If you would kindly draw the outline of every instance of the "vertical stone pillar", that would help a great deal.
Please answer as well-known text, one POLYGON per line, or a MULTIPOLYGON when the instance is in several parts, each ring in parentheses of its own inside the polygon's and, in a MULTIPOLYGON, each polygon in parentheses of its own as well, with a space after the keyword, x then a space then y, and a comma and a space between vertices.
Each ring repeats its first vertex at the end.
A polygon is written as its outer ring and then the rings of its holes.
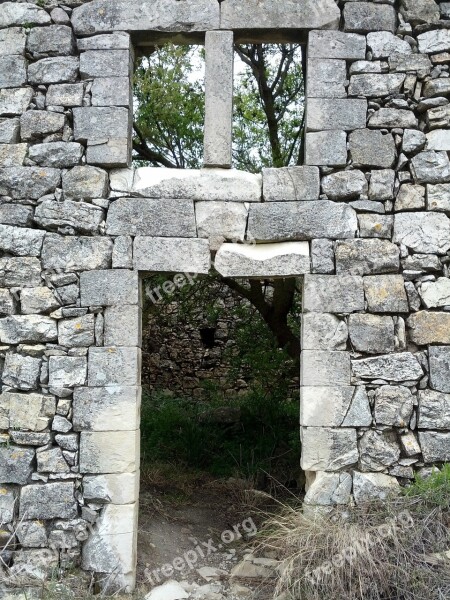
POLYGON ((206 57, 206 85, 204 141, 204 167, 212 167, 231 168, 232 154, 232 128, 233 94, 233 32, 229 31, 211 31, 206 33, 205 41, 206 57))

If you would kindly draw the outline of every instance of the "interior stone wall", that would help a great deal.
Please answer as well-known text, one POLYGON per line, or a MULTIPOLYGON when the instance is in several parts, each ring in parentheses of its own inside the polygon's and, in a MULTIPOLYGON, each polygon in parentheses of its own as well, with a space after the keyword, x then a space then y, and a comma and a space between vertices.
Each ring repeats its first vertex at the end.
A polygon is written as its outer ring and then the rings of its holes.
MULTIPOLYGON (((15 534, 4 555, 16 572, 76 564, 105 578, 108 586, 133 588, 135 575, 138 492, 141 304, 140 275, 147 272, 207 273, 212 262, 223 275, 260 277, 305 275, 301 381, 302 466, 308 474, 307 504, 331 505, 382 497, 413 477, 414 472, 450 460, 450 285, 448 274, 450 239, 450 107, 450 56, 449 3, 424 0, 374 2, 321 0, 256 0, 194 0, 189 3, 165 0, 166 11, 154 0, 93 0, 71 10, 70 3, 1 2, 0 9, 0 336, 2 363, 0 407, 0 490, 1 541, 15 534), (196 37, 220 30, 233 31, 237 39, 308 38, 306 166, 251 175, 221 168, 182 172, 130 168, 133 47, 159 36, 196 37), (249 238, 257 244, 236 243, 249 238)), ((217 132, 210 117, 204 136, 212 151, 217 132)))

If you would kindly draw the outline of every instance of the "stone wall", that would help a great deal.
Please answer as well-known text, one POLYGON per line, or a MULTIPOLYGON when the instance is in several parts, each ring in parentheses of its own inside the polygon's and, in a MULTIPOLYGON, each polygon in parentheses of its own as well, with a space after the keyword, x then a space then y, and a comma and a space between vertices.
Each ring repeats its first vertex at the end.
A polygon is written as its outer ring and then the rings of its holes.
MULTIPOLYGON (((305 276, 301 411, 303 451, 302 462, 310 483, 306 501, 313 504, 343 504, 385 494, 412 477, 414 471, 450 460, 450 285, 448 275, 450 240, 450 103, 450 56, 449 3, 421 0, 374 2, 320 0, 278 0, 194 0, 188 3, 175 0, 94 0, 70 11, 51 3, 4 2, 0 4, 0 339, 3 360, 0 406, 0 505, 3 540, 15 531, 17 546, 4 552, 18 570, 80 562, 83 569, 107 577, 108 585, 133 587, 135 575, 139 453, 140 341, 141 317, 140 274, 147 272, 208 272, 213 255, 216 270, 229 277, 305 276), (219 168, 184 173, 130 168, 131 108, 130 76, 135 45, 164 37, 206 37, 207 49, 223 41, 223 60, 230 60, 230 30, 237 39, 301 36, 308 41, 306 167, 264 171, 261 177, 219 168), (237 244, 247 237, 257 241, 256 245, 237 244)), ((216 165, 228 166, 230 142, 210 117, 205 126, 205 142, 216 165)), ((215 85, 221 72, 214 52, 207 75, 215 85)), ((230 97, 223 97, 220 117, 229 113, 230 97)))

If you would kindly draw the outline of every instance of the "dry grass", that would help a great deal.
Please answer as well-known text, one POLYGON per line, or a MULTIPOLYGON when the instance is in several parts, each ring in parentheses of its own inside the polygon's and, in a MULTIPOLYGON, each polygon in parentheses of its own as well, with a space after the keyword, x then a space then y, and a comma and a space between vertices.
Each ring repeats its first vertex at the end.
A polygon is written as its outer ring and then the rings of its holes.
POLYGON ((280 573, 275 596, 305 600, 442 600, 450 598, 450 560, 435 556, 450 548, 450 535, 447 511, 438 506, 427 505, 420 497, 400 498, 361 506, 308 515, 297 509, 286 507, 280 514, 269 519, 264 528, 261 546, 264 551, 273 550, 281 560, 280 573))

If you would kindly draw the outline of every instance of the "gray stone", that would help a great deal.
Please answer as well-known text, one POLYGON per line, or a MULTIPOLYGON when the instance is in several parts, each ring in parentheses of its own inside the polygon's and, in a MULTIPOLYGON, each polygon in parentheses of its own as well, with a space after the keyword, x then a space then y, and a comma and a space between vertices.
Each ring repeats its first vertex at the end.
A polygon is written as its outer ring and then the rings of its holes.
POLYGON ((28 144, 23 143, 21 144, 0 144, 0 167, 9 167, 22 166, 28 150, 28 144))
POLYGON ((27 64, 24 58, 18 55, 12 56, 0 56, 0 86, 3 88, 15 88, 25 85, 27 81, 27 64))
MULTIPOLYGON (((438 256, 433 255, 429 254, 413 254, 402 260, 402 264, 404 269, 408 270, 417 271, 432 272, 436 273, 442 271, 442 264, 438 256)), ((423 285, 430 283, 428 282, 424 282, 423 285)))
POLYGON ((79 61, 78 57, 56 57, 52 58, 44 58, 28 66, 28 79, 30 84, 45 84, 69 82, 75 82, 78 76, 79 66, 79 61))
POLYGON ((410 316, 408 320, 409 334, 412 342, 419 345, 438 344, 450 344, 450 313, 440 312, 430 312, 423 310, 410 316))
POLYGON ((4 384, 14 389, 23 390, 32 390, 37 389, 41 365, 41 359, 25 356, 18 354, 12 354, 8 353, 6 357, 2 376, 2 380, 4 384))
POLYGON ((136 347, 129 348, 125 347, 91 348, 89 349, 88 372, 89 372, 88 383, 89 387, 98 386, 102 387, 118 385, 129 386, 134 386, 138 384, 140 379, 140 349, 136 347))
POLYGON ((305 312, 336 313, 342 313, 346 314, 364 310, 364 302, 363 281, 362 277, 345 275, 339 276, 315 275, 305 275, 304 279, 303 308, 305 312))
POLYGON ((37 258, 29 257, 16 258, 15 256, 10 258, 0 258, 0 285, 3 287, 35 287, 41 285, 41 267, 40 262, 37 258))
POLYGON ((399 484, 396 478, 380 473, 362 473, 355 471, 353 473, 353 493, 356 504, 361 504, 373 502, 375 498, 384 501, 389 497, 394 495, 398 495, 400 488, 399 484))
POLYGON ((112 235, 134 235, 177 237, 196 237, 196 226, 193 200, 167 199, 162 200, 146 198, 120 198, 110 205, 107 218, 107 234, 112 235))
POLYGON ((376 276, 364 277, 364 288, 369 310, 378 313, 407 313, 409 308, 403 277, 402 275, 378 275, 376 276))
POLYGON ((322 239, 315 239, 311 241, 311 272, 319 274, 333 274, 335 270, 334 251, 334 244, 332 240, 322 239))
POLYGON ((129 430, 133 431, 139 428, 140 420, 140 395, 139 388, 133 387, 113 386, 115 387, 85 388, 77 388, 74 393, 73 408, 73 422, 75 431, 122 431, 129 430))
POLYGON ((355 376, 361 379, 380 379, 393 382, 416 381, 423 377, 423 371, 417 358, 411 352, 404 352, 395 354, 362 359, 352 360, 352 369, 355 376))
POLYGON ((111 266, 113 242, 108 238, 104 237, 74 237, 62 236, 54 234, 47 234, 44 241, 42 252, 42 263, 44 269, 59 269, 63 271, 80 271, 94 269, 105 269, 111 266))
POLYGON ((426 143, 426 138, 425 134, 421 131, 413 129, 406 129, 403 136, 402 147, 403 152, 409 154, 423 149, 426 143))
POLYGON ((90 306, 94 305, 113 306, 125 304, 140 304, 140 292, 139 277, 137 272, 118 270, 107 270, 105 271, 94 271, 82 273, 80 277, 81 306, 90 306))
POLYGON ((0 523, 4 525, 13 521, 15 515, 16 497, 15 491, 12 487, 6 486, 2 486, 0 489, 0 523))
POLYGON ((379 97, 399 93, 402 86, 405 80, 405 74, 364 74, 352 75, 350 79, 350 84, 348 92, 350 96, 379 97))
POLYGON ((55 106, 72 107, 81 106, 83 102, 84 88, 84 83, 76 83, 72 84, 49 85, 46 96, 46 106, 55 106))
POLYGON ((99 77, 129 77, 131 63, 129 50, 116 50, 110 49, 108 50, 89 50, 80 54, 80 75, 82 79, 87 79, 99 77))
POLYGON ((87 146, 86 159, 89 164, 97 165, 110 168, 125 167, 131 163, 131 144, 128 142, 131 137, 131 131, 128 137, 124 137, 117 139, 92 139, 87 141, 87 146))
POLYGON ((138 479, 134 473, 123 473, 121 474, 111 474, 92 476, 85 476, 83 480, 83 490, 85 499, 102 503, 107 502, 111 502, 117 505, 124 504, 129 504, 138 500, 138 479))
POLYGON ((377 239, 356 239, 352 240, 338 241, 335 246, 336 268, 337 274, 368 275, 379 273, 387 273, 398 272, 400 267, 399 254, 399 247, 387 240, 377 239))
POLYGON ((365 59, 366 55, 366 40, 365 36, 337 31, 330 31, 324 30, 322 31, 311 31, 309 37, 308 54, 310 58, 341 59, 352 60, 365 59))
POLYGON ((35 288, 26 288, 22 290, 20 296, 21 310, 22 314, 28 315, 31 314, 51 312, 59 307, 59 303, 52 290, 47 287, 37 287, 35 288))
POLYGON ((87 367, 87 362, 85 357, 69 356, 49 356, 49 385, 53 388, 64 388, 85 385, 86 381, 87 367))
POLYGON ((30 147, 29 158, 38 165, 60 168, 69 168, 79 164, 84 150, 83 145, 73 142, 49 142, 51 143, 37 144, 30 147))
POLYGON ((29 485, 22 488, 20 495, 20 508, 19 515, 22 519, 25 515, 27 519, 72 519, 77 517, 77 508, 74 496, 74 486, 73 482, 56 482, 53 483, 29 485))
POLYGON ((397 462, 400 457, 400 449, 394 434, 390 432, 372 431, 366 431, 363 435, 359 443, 361 470, 365 472, 376 471, 384 471, 387 467, 392 466, 397 462))
POLYGON ((449 132, 444 129, 437 129, 432 131, 427 134, 427 150, 444 151, 450 151, 450 139, 449 132))
POLYGON ((368 185, 366 177, 361 171, 355 170, 348 171, 337 172, 327 176, 322 179, 322 190, 327 196, 329 198, 333 200, 349 200, 358 198, 362 195, 367 195, 368 191, 368 185))
POLYGON ((244 242, 245 238, 248 214, 248 208, 243 204, 239 203, 210 201, 211 202, 199 202, 195 204, 195 213, 198 237, 209 239, 212 249, 218 249, 224 241, 244 242))
POLYGON ((446 277, 440 277, 434 282, 429 281, 427 282, 423 282, 420 292, 423 302, 426 308, 435 308, 447 306, 450 306, 450 279, 446 277))
POLYGON ((70 26, 62 25, 52 25, 50 26, 32 28, 29 33, 27 41, 27 51, 33 54, 44 55, 43 54, 60 56, 63 55, 70 55, 75 53, 75 40, 70 26))
POLYGON ((52 427, 52 431, 55 431, 63 433, 67 433, 72 429, 72 425, 71 421, 60 415, 56 415, 54 419, 53 420, 52 427))
POLYGON ((9 290, 3 289, 0 292, 0 315, 3 316, 11 315, 15 313, 17 309, 17 305, 16 300, 14 295, 9 292, 9 290))
POLYGON ((347 163, 347 137, 345 131, 327 131, 323 132, 312 132, 306 133, 305 139, 306 151, 306 164, 311 165, 334 166, 345 166, 347 163))
POLYGON ((419 46, 419 52, 423 54, 442 52, 450 50, 450 31, 446 29, 440 30, 433 30, 420 34, 417 38, 419 46))
POLYGON ((246 277, 250 278, 273 277, 290 277, 309 273, 311 268, 308 242, 283 242, 275 244, 258 244, 254 245, 238 244, 222 244, 215 257, 215 269, 224 277, 246 277))
POLYGON ((41 252, 45 232, 26 228, 21 228, 8 225, 0 225, 0 250, 19 256, 39 256, 41 252))
POLYGON ((18 316, 14 315, 0 319, 0 339, 2 343, 11 344, 16 344, 24 342, 45 342, 54 342, 57 338, 57 332, 56 321, 48 317, 44 317, 40 315, 28 315, 18 316))
POLYGON ((350 385, 350 354, 347 352, 325 351, 319 350, 302 350, 301 373, 301 386, 345 386, 350 385))
POLYGON ((369 198, 373 200, 379 201, 392 200, 394 197, 395 171, 388 169, 371 172, 369 191, 369 198))
POLYGON ((439 462, 448 462, 450 459, 450 433, 426 431, 419 432, 419 440, 422 452, 424 462, 431 464, 439 462))
POLYGON ((404 213, 395 215, 394 220, 394 235, 393 239, 394 243, 403 244, 415 252, 419 253, 444 255, 450 248, 450 219, 444 214, 421 212, 414 213, 404 213))
POLYGON ((391 239, 393 226, 393 215, 360 214, 358 218, 360 233, 361 238, 367 237, 372 238, 391 239))
MULTIPOLYGON (((40 432, 49 428, 50 419, 55 416, 56 406, 55 397, 36 393, 27 394, 8 392, 4 392, 0 397, 0 406, 3 410, 7 420, 5 429, 9 428, 13 430, 28 430, 32 432, 40 432)), ((36 440, 30 439, 26 440, 31 445, 35 445, 36 440)), ((23 443, 23 439, 17 443, 23 443)))
POLYGON ((16 531, 18 539, 21 545, 26 548, 38 548, 47 546, 48 541, 45 524, 40 521, 22 521, 18 526, 16 531))
POLYGON ((418 429, 450 429, 450 394, 442 393, 431 390, 419 390, 418 395, 419 406, 418 419, 418 429))
POLYGON ((322 427, 371 426, 372 418, 368 397, 364 386, 316 387, 308 387, 302 386, 301 391, 300 414, 300 422, 302 426, 322 427))
POLYGON ((327 59, 308 59, 307 82, 308 98, 347 98, 346 87, 347 83, 347 66, 345 60, 327 59))
POLYGON ((345 31, 355 32, 388 31, 394 33, 396 32, 397 16, 394 7, 384 4, 375 4, 371 2, 346 2, 344 9, 345 31))
POLYGON ((0 116, 9 116, 20 115, 26 111, 34 94, 33 90, 30 88, 20 88, 18 89, 0 89, 0 116))
POLYGON ((407 294, 409 306, 412 311, 418 311, 421 306, 421 300, 419 295, 413 283, 408 280, 405 284, 405 289, 407 294))
POLYGON ((97 77, 92 84, 91 95, 92 106, 118 106, 129 107, 131 102, 131 87, 129 77, 97 77))
POLYGON ((367 101, 364 99, 330 99, 312 98, 308 100, 307 113, 307 131, 340 130, 350 131, 366 127, 367 101))
POLYGON ((65 459, 60 448, 52 448, 47 450, 38 450, 36 454, 37 462, 37 471, 41 473, 67 473, 71 471, 65 459))
POLYGON ((20 142, 20 123, 19 119, 15 118, 0 120, 0 144, 14 144, 20 142))
POLYGON ((305 504, 321 506, 346 505, 350 502, 352 486, 352 476, 348 473, 318 473, 314 481, 309 487, 304 500, 305 504))
POLYGON ((411 54, 412 50, 410 44, 406 41, 386 31, 380 31, 378 32, 373 32, 368 34, 367 39, 367 43, 373 54, 373 59, 388 58, 394 53, 405 54, 411 54))
POLYGON ((310 428, 302 427, 301 432, 303 453, 301 465, 303 470, 308 471, 338 471, 356 464, 358 460, 358 454, 355 429, 310 428))
POLYGON ((112 259, 112 264, 113 268, 122 268, 131 269, 133 266, 133 241, 131 236, 119 236, 115 238, 112 259))
POLYGON ((388 108, 381 108, 371 115, 369 121, 369 126, 379 128, 409 128, 413 129, 418 127, 418 121, 413 112, 409 110, 388 108))
POLYGON ((355 131, 350 134, 349 139, 350 155, 355 167, 372 167, 389 168, 393 166, 396 156, 396 149, 394 140, 391 134, 384 135, 378 130, 361 129, 355 131))
POLYGON ((69 451, 77 451, 79 447, 78 440, 78 435, 75 433, 70 433, 68 434, 56 434, 55 439, 56 443, 62 448, 69 451))
POLYGON ((435 185, 427 185, 427 209, 432 211, 450 213, 450 184, 439 184, 435 185))
POLYGON ((350 75, 366 73, 382 73, 382 68, 381 61, 376 61, 360 60, 355 62, 350 65, 350 72, 349 70, 350 75))
POLYGON ((0 223, 4 224, 13 225, 29 226, 32 225, 34 211, 32 207, 19 204, 5 203, 0 205, 0 223))
POLYGON ((10 27, 9 29, 0 29, 0 56, 15 55, 24 55, 25 51, 26 34, 24 29, 20 27, 10 27))
POLYGON ((405 21, 409 22, 415 25, 423 23, 435 23, 439 21, 440 17, 440 12, 439 7, 434 0, 402 0, 401 7, 401 13, 405 21))
POLYGON ((77 166, 63 174, 62 185, 65 196, 74 199, 83 199, 102 198, 106 197, 108 190, 108 175, 106 171, 92 166, 77 166))
POLYGON ((289 201, 318 200, 320 193, 320 175, 318 167, 304 166, 273 169, 275 168, 269 168, 263 169, 263 197, 265 201, 289 201))
POLYGON ((449 182, 450 180, 450 163, 446 152, 425 151, 414 157, 411 162, 411 170, 416 183, 426 183, 435 184, 449 182))
POLYGON ((395 331, 393 319, 390 317, 367 314, 351 314, 349 318, 348 324, 351 344, 356 351, 371 354, 381 354, 395 351, 395 331))
POLYGON ((97 35, 92 37, 80 38, 77 41, 78 49, 80 52, 90 50, 94 50, 129 49, 131 48, 131 44, 130 35, 123 31, 120 31, 110 34, 97 35))
POLYGON ((440 392, 450 393, 450 346, 430 346, 429 351, 430 381, 430 386, 431 388, 440 392))
POLYGON ((22 485, 26 485, 33 470, 33 465, 35 454, 35 450, 28 448, 22 448, 11 446, 0 446, 0 483, 10 483, 22 485))
POLYGON ((95 344, 94 332, 94 314, 89 314, 78 318, 68 319, 63 319, 58 322, 58 343, 63 346, 70 347, 87 347, 95 344))
POLYGON ((423 186, 408 184, 403 184, 400 188, 395 204, 395 211, 397 212, 413 210, 420 210, 425 208, 425 189, 423 186))
POLYGON ((315 238, 330 239, 354 238, 357 228, 357 220, 355 211, 347 205, 324 200, 301 203, 295 202, 275 202, 251 205, 249 214, 248 231, 251 237, 258 241, 273 241, 306 240, 315 238))
POLYGON ((52 199, 46 199, 37 206, 34 219, 36 223, 48 229, 69 226, 83 233, 98 233, 100 225, 104 219, 104 212, 101 208, 91 204, 83 202, 76 202, 68 200, 61 202, 56 201, 52 199))
POLYGON ((450 83, 447 78, 443 79, 444 78, 429 81, 425 84, 423 90, 423 94, 425 98, 430 98, 446 96, 450 91, 450 83))
POLYGON ((30 141, 31 140, 41 138, 50 134, 62 131, 65 124, 65 118, 64 114, 35 110, 37 111, 29 111, 23 114, 20 119, 21 131, 22 140, 30 141))
POLYGON ((409 432, 400 436, 400 443, 403 451, 406 456, 411 457, 415 456, 421 453, 421 449, 415 435, 411 432, 409 432))
POLYGON ((110 139, 116 139, 127 138, 129 134, 129 113, 128 109, 121 107, 77 107, 73 109, 74 123, 74 139, 77 141, 100 141, 110 139))
POLYGON ((50 15, 53 22, 57 24, 70 24, 70 18, 67 13, 66 11, 59 7, 55 7, 51 12, 50 15))
POLYGON ((104 342, 106 346, 127 346, 125 347, 141 346, 142 311, 137 305, 121 305, 119 306, 113 306, 106 309, 104 315, 104 342))
POLYGON ((0 16, 0 28, 9 27, 17 25, 45 25, 51 22, 50 16, 44 9, 30 3, 2 2, 2 12, 0 16))
POLYGON ((334 315, 326 313, 312 313, 305 313, 302 317, 302 326, 301 330, 302 340, 301 346, 303 350, 346 350, 348 335, 348 329, 345 322, 334 315))
POLYGON ((407 387, 399 386, 382 386, 375 391, 375 420, 378 425, 387 425, 395 427, 408 428, 413 413, 414 399, 410 391, 407 387))

